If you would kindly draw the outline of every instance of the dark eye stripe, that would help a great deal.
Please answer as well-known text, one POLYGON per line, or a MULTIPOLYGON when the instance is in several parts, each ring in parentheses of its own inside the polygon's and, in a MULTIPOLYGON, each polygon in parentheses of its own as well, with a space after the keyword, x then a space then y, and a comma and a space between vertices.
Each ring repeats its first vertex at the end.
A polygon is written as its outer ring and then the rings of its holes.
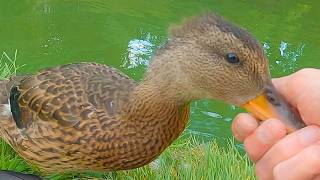
POLYGON ((230 63, 234 64, 239 63, 239 59, 235 53, 228 53, 226 56, 226 60, 230 63))

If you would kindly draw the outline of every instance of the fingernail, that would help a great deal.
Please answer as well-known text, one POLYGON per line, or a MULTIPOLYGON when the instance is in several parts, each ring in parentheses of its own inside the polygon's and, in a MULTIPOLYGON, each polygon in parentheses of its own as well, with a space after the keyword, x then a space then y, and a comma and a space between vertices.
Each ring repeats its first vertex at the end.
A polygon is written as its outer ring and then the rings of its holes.
POLYGON ((241 117, 243 118, 236 117, 239 118, 238 123, 237 122, 238 129, 237 129, 239 134, 242 136, 247 135, 253 131, 258 127, 258 124, 255 119, 251 116, 247 114, 242 114, 241 117))
POLYGON ((320 132, 319 128, 314 126, 310 126, 305 128, 300 132, 298 136, 299 136, 300 142, 305 145, 309 145, 314 143, 315 142, 319 141, 320 137, 320 132))

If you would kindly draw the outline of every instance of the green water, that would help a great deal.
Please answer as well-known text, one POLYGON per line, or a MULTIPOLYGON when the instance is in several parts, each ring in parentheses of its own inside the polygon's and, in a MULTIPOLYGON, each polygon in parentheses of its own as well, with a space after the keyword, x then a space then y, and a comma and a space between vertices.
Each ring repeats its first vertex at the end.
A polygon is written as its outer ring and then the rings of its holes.
MULTIPOLYGON (((263 45, 270 60, 271 74, 276 77, 286 75, 305 67, 320 67, 320 40, 319 36, 320 30, 320 1, 316 0, 200 0, 143 0, 91 0, 66 1, 46 0, 39 1, 33 0, 0 0, 0 53, 5 52, 12 57, 17 49, 17 63, 26 65, 18 71, 25 73, 31 73, 41 68, 69 63, 85 61, 93 61, 106 64, 120 69, 136 80, 141 80, 150 56, 159 45, 166 39, 167 28, 170 24, 178 22, 183 18, 209 11, 215 11, 232 21, 241 25, 255 35, 263 45)), ((241 110, 236 107, 217 102, 207 101, 194 102, 191 109, 191 123, 186 131, 208 139, 216 137, 221 140, 231 136, 230 127, 232 118, 241 110)))

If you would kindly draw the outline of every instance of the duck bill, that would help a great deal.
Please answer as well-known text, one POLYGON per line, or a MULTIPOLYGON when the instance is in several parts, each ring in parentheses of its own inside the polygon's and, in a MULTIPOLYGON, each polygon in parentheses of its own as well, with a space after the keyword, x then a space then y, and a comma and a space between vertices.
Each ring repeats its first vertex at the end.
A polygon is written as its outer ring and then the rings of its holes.
POLYGON ((270 83, 264 90, 262 94, 242 105, 243 108, 250 112, 258 119, 263 121, 267 119, 272 118, 278 119, 283 122, 285 126, 286 126, 289 133, 305 127, 305 125, 296 109, 294 108, 286 102, 284 98, 275 90, 274 86, 270 83))

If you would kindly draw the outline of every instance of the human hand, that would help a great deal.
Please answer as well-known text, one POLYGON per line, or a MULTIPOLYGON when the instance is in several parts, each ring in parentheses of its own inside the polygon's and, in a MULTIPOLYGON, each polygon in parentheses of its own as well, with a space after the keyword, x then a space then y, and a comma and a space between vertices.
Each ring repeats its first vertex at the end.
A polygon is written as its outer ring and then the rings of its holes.
POLYGON ((320 70, 314 69, 303 69, 291 75, 273 80, 275 87, 287 100, 290 104, 298 109, 303 120, 308 126, 302 129, 287 135, 285 126, 279 120, 273 119, 266 120, 259 126, 258 121, 250 115, 246 113, 242 113, 237 116, 233 122, 232 126, 232 130, 236 139, 244 142, 244 147, 250 158, 256 165, 256 174, 258 178, 263 180, 276 179, 320 179, 320 128, 317 126, 320 126, 320 70))

